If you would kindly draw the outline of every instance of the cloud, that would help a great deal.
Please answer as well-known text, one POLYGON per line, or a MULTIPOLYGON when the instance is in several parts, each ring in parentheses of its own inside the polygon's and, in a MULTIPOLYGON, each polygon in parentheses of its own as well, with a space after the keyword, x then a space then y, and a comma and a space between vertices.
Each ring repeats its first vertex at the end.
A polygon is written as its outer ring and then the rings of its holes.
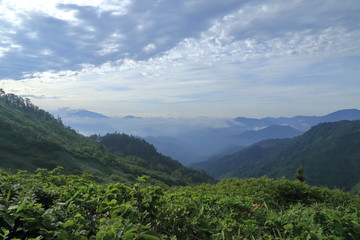
POLYGON ((61 118, 65 124, 77 128, 82 134, 89 135, 96 133, 99 134, 105 134, 109 132, 115 132, 115 131, 143 137, 150 136, 178 136, 176 135, 207 129, 205 130, 212 129, 225 128, 239 125, 239 123, 230 118, 211 118, 207 117, 187 118, 175 118, 153 117, 146 118, 134 117, 124 117, 124 116, 113 118, 100 118, 82 117, 72 114, 78 110, 67 108, 63 108, 51 112, 55 116, 61 116, 61 118))
POLYGON ((66 21, 73 22, 77 22, 76 15, 78 13, 77 10, 67 7, 73 5, 83 7, 92 7, 99 14, 111 11, 113 15, 122 15, 126 14, 128 9, 131 4, 131 0, 124 0, 120 2, 116 1, 106 0, 57 0, 53 1, 39 0, 25 1, 27 0, 4 0, 1 2, 0 9, 3 14, 3 20, 11 23, 15 25, 19 25, 23 23, 24 19, 30 17, 34 12, 38 14, 44 15, 61 20, 66 21))
POLYGON ((185 38, 196 36, 210 26, 212 20, 224 12, 232 11, 231 7, 235 7, 235 1, 227 1, 223 3, 214 5, 212 11, 204 12, 204 4, 192 4, 186 1, 157 1, 153 0, 141 1, 108 1, 104 0, 84 1, 72 1, 68 0, 48 1, 37 0, 30 2, 16 0, 12 1, 5 1, 1 2, 0 9, 5 15, 0 21, 0 25, 12 27, 14 34, 8 34, 4 29, 3 37, 7 39, 1 51, 0 63, 6 68, 10 68, 6 62, 17 61, 19 70, 17 73, 1 72, 0 77, 11 77, 21 78, 23 73, 51 70, 79 70, 82 64, 93 64, 98 65, 110 61, 114 61, 128 57, 137 60, 145 60, 160 54, 170 49, 185 38), (34 60, 35 53, 40 52, 45 48, 53 51, 53 55, 34 60), (18 46, 17 50, 13 46, 18 46))
MULTIPOLYGON (((200 0, 174 1, 122 1, 124 5, 117 5, 115 1, 73 1, 65 0, 54 3, 35 1, 33 8, 29 5, 19 6, 4 0, 0 8, 5 10, 4 18, 0 23, 0 50, 0 78, 7 79, 0 81, 0 88, 12 89, 21 94, 58 96, 57 103, 46 103, 46 105, 75 104, 79 109, 89 106, 113 113, 114 109, 100 107, 106 104, 114 105, 118 110, 133 114, 161 115, 168 112, 180 115, 194 115, 223 114, 255 108, 259 111, 271 111, 270 103, 278 109, 285 109, 298 103, 310 104, 314 100, 323 106, 330 101, 338 106, 357 99, 354 93, 360 89, 358 79, 360 46, 358 42, 360 38, 360 5, 355 0, 329 1, 211 1, 200 0), (12 31, 6 33, 6 27, 12 25, 12 31), (349 96, 348 102, 343 94, 349 96)), ((45 101, 37 100, 45 106, 45 101)))

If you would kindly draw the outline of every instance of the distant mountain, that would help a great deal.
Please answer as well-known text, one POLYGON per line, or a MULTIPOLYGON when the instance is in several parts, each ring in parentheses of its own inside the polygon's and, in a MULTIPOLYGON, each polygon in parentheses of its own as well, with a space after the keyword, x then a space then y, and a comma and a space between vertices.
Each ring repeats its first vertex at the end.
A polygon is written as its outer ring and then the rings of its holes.
POLYGON ((323 116, 306 116, 284 117, 275 118, 269 117, 257 119, 253 118, 238 117, 233 119, 212 119, 208 118, 200 119, 143 118, 130 115, 120 118, 103 118, 90 114, 78 114, 70 115, 75 110, 67 109, 67 111, 62 111, 54 112, 55 115, 59 115, 65 123, 85 135, 98 134, 104 134, 112 132, 117 132, 140 136, 150 142, 162 153, 187 165, 196 162, 202 161, 211 158, 230 146, 248 146, 256 142, 273 138, 286 138, 295 136, 310 129, 313 126, 323 122, 331 122, 339 120, 360 120, 360 111, 356 109, 348 109, 342 110, 323 116))
MULTIPOLYGON (((199 162, 201 167, 201 162, 208 161, 213 161, 236 152, 245 147, 260 141, 267 139, 274 139, 291 138, 302 134, 303 133, 291 127, 287 126, 272 125, 259 130, 249 130, 241 133, 234 136, 228 137, 230 138, 224 141, 230 142, 229 145, 222 150, 210 156, 203 157, 198 160, 195 164, 193 160, 193 162, 188 165, 196 168, 198 166, 197 162, 199 162), (235 143, 232 146, 230 143, 235 143)), ((211 174, 214 174, 214 171, 210 171, 211 174)), ((219 165, 215 168, 218 169, 219 165)), ((208 171, 209 173, 209 169, 205 169, 208 171)))
POLYGON ((52 169, 58 166, 63 166, 66 173, 79 174, 90 173, 99 181, 107 182, 112 181, 120 181, 125 182, 134 181, 138 176, 149 175, 154 181, 174 185, 192 184, 212 181, 211 177, 202 172, 189 169, 184 167, 178 162, 157 152, 152 145, 142 140, 126 135, 122 135, 113 141, 116 145, 116 149, 106 143, 102 143, 103 138, 98 136, 86 137, 77 133, 69 127, 64 126, 60 118, 58 118, 32 104, 29 99, 24 99, 13 94, 6 94, 0 90, 0 168, 13 171, 18 170, 34 171, 38 168, 52 169))
POLYGON ((105 134, 111 132, 116 132, 117 130, 111 123, 113 118, 107 116, 102 114, 87 110, 83 109, 79 110, 67 108, 61 108, 51 112, 54 116, 59 116, 66 125, 70 126, 78 132, 87 136, 94 134, 105 134))
POLYGON ((360 181, 360 120, 355 121, 345 121, 322 123, 312 128, 302 135, 291 139, 286 139, 268 140, 257 143, 234 154, 222 158, 215 161, 199 163, 196 167, 203 169, 213 174, 218 177, 259 177, 264 175, 277 178, 284 176, 288 178, 293 178, 296 169, 302 166, 304 168, 307 181, 311 184, 325 186, 332 188, 343 188, 348 190, 360 181))
POLYGON ((271 125, 271 126, 258 130, 252 130, 246 131, 234 137, 233 138, 238 145, 244 146, 248 146, 257 142, 267 139, 289 138, 290 138, 301 135, 303 133, 289 126, 271 125))
POLYGON ((179 139, 174 138, 166 136, 156 136, 158 137, 151 136, 150 136, 143 138, 147 141, 152 144, 156 147, 158 151, 167 156, 171 156, 174 159, 181 160, 181 162, 185 165, 189 164, 193 162, 202 157, 202 156, 194 147, 179 139))
POLYGON ((219 156, 218 158, 213 158, 209 160, 195 163, 191 164, 190 166, 197 169, 201 169, 218 178, 222 177, 233 170, 235 170, 242 166, 245 166, 249 164, 253 164, 254 165, 265 160, 264 159, 268 154, 275 150, 284 143, 288 143, 289 139, 273 139, 271 140, 265 140, 263 141, 242 149, 234 153, 226 155, 219 156))
POLYGON ((123 119, 141 119, 141 117, 139 117, 131 115, 126 115, 128 116, 123 117, 123 119))
POLYGON ((360 120, 360 110, 354 109, 344 109, 346 110, 341 110, 334 112, 322 117, 320 117, 320 122, 332 122, 344 120, 360 120))
MULTIPOLYGON (((230 155, 239 151, 245 148, 244 146, 234 145, 230 145, 228 146, 222 150, 218 152, 217 153, 210 156, 205 157, 202 161, 209 161, 216 160, 225 156, 230 155)), ((188 165, 191 166, 192 164, 188 165)))
POLYGON ((360 111, 356 109, 350 109, 346 110, 342 110, 323 116, 297 116, 289 118, 284 117, 276 118, 269 117, 260 119, 252 118, 238 117, 234 119, 235 124, 220 128, 201 128, 195 131, 190 131, 174 136, 168 141, 153 141, 153 143, 159 151, 178 160, 187 165, 207 159, 211 159, 220 152, 228 147, 233 145, 244 146, 249 146, 257 142, 268 139, 281 138, 291 138, 300 135, 311 128, 311 127, 323 122, 332 122, 340 120, 360 120, 360 111))
POLYGON ((73 111, 68 113, 68 116, 71 117, 88 118, 99 119, 106 118, 110 118, 106 116, 98 113, 86 110, 75 110, 73 111))
POLYGON ((360 110, 354 109, 343 109, 345 110, 340 110, 329 114, 324 116, 297 116, 289 118, 287 117, 282 117, 276 118, 268 117, 259 119, 238 117, 238 118, 233 119, 240 123, 248 126, 259 127, 263 127, 271 125, 285 125, 290 126, 298 130, 303 132, 309 130, 313 126, 323 122, 331 122, 343 120, 360 120, 360 110))
POLYGON ((265 118, 260 119, 254 118, 238 117, 234 119, 235 121, 244 125, 250 128, 252 128, 266 126, 272 125, 272 122, 265 118))

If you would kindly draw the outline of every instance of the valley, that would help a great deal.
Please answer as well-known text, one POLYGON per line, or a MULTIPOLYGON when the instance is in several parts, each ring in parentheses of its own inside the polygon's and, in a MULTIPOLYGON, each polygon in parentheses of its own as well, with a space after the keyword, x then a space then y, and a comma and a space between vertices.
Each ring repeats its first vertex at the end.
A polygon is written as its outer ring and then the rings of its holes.
MULTIPOLYGON (((242 120, 242 126, 234 125, 230 127, 208 128, 184 134, 182 139, 162 136, 144 138, 116 132, 104 134, 81 135, 73 128, 64 124, 60 117, 56 117, 32 104, 30 100, 4 93, 0 97, 0 238, 5 239, 81 239, 110 239, 235 239, 358 239, 360 212, 360 173, 359 154, 360 144, 360 120, 342 120, 350 112, 357 114, 357 110, 345 110, 323 117, 330 121, 314 125, 304 133, 288 124, 266 126, 264 120, 242 120), (209 158, 199 161, 204 155, 195 155, 198 161, 188 163, 192 168, 186 167, 180 162, 158 151, 156 146, 148 142, 167 143, 167 149, 175 150, 181 146, 183 151, 188 147, 199 153, 196 141, 213 140, 200 145, 203 150, 210 147, 209 158), (295 172, 300 168, 304 169, 301 178, 295 179, 295 172)), ((104 121, 110 118, 99 114, 82 111, 76 117, 104 121)), ((140 120, 141 118, 128 118, 125 120, 140 120)))

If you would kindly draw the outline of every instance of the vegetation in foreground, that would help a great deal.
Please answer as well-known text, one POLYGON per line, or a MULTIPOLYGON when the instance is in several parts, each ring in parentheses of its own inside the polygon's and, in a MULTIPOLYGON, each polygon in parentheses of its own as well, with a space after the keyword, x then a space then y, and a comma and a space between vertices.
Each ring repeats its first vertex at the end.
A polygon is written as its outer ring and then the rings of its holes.
POLYGON ((0 171, 0 239, 104 239, 147 239, 151 240, 162 239, 321 239, 360 239, 360 197, 352 194, 320 187, 313 187, 299 181, 290 181, 285 179, 273 180, 268 178, 250 179, 228 179, 212 185, 208 184, 192 187, 174 187, 151 185, 147 184, 147 177, 138 178, 138 182, 130 185, 119 183, 100 185, 92 181, 90 176, 62 175, 60 167, 50 171, 39 169, 34 175, 24 171, 13 174, 4 171, 0 171))

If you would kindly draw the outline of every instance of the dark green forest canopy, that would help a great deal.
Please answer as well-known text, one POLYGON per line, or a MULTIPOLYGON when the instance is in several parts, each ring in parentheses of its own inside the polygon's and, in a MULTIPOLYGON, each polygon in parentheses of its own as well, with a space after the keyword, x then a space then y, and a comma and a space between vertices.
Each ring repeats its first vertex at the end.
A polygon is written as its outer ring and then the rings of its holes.
POLYGON ((177 161, 159 154, 153 146, 142 140, 123 134, 114 134, 114 136, 122 136, 121 141, 117 143, 115 151, 113 146, 109 145, 110 151, 102 143, 79 134, 74 130, 65 126, 60 119, 37 107, 28 99, 24 99, 13 94, 6 94, 1 89, 0 96, 0 151, 1 157, 0 168, 6 169, 34 171, 39 168, 53 169, 58 166, 63 166, 66 173, 73 174, 91 173, 97 181, 102 182, 116 181, 133 182, 138 176, 149 175, 153 181, 173 185, 197 184, 204 182, 213 182, 214 180, 211 176, 203 172, 186 168, 177 161))

